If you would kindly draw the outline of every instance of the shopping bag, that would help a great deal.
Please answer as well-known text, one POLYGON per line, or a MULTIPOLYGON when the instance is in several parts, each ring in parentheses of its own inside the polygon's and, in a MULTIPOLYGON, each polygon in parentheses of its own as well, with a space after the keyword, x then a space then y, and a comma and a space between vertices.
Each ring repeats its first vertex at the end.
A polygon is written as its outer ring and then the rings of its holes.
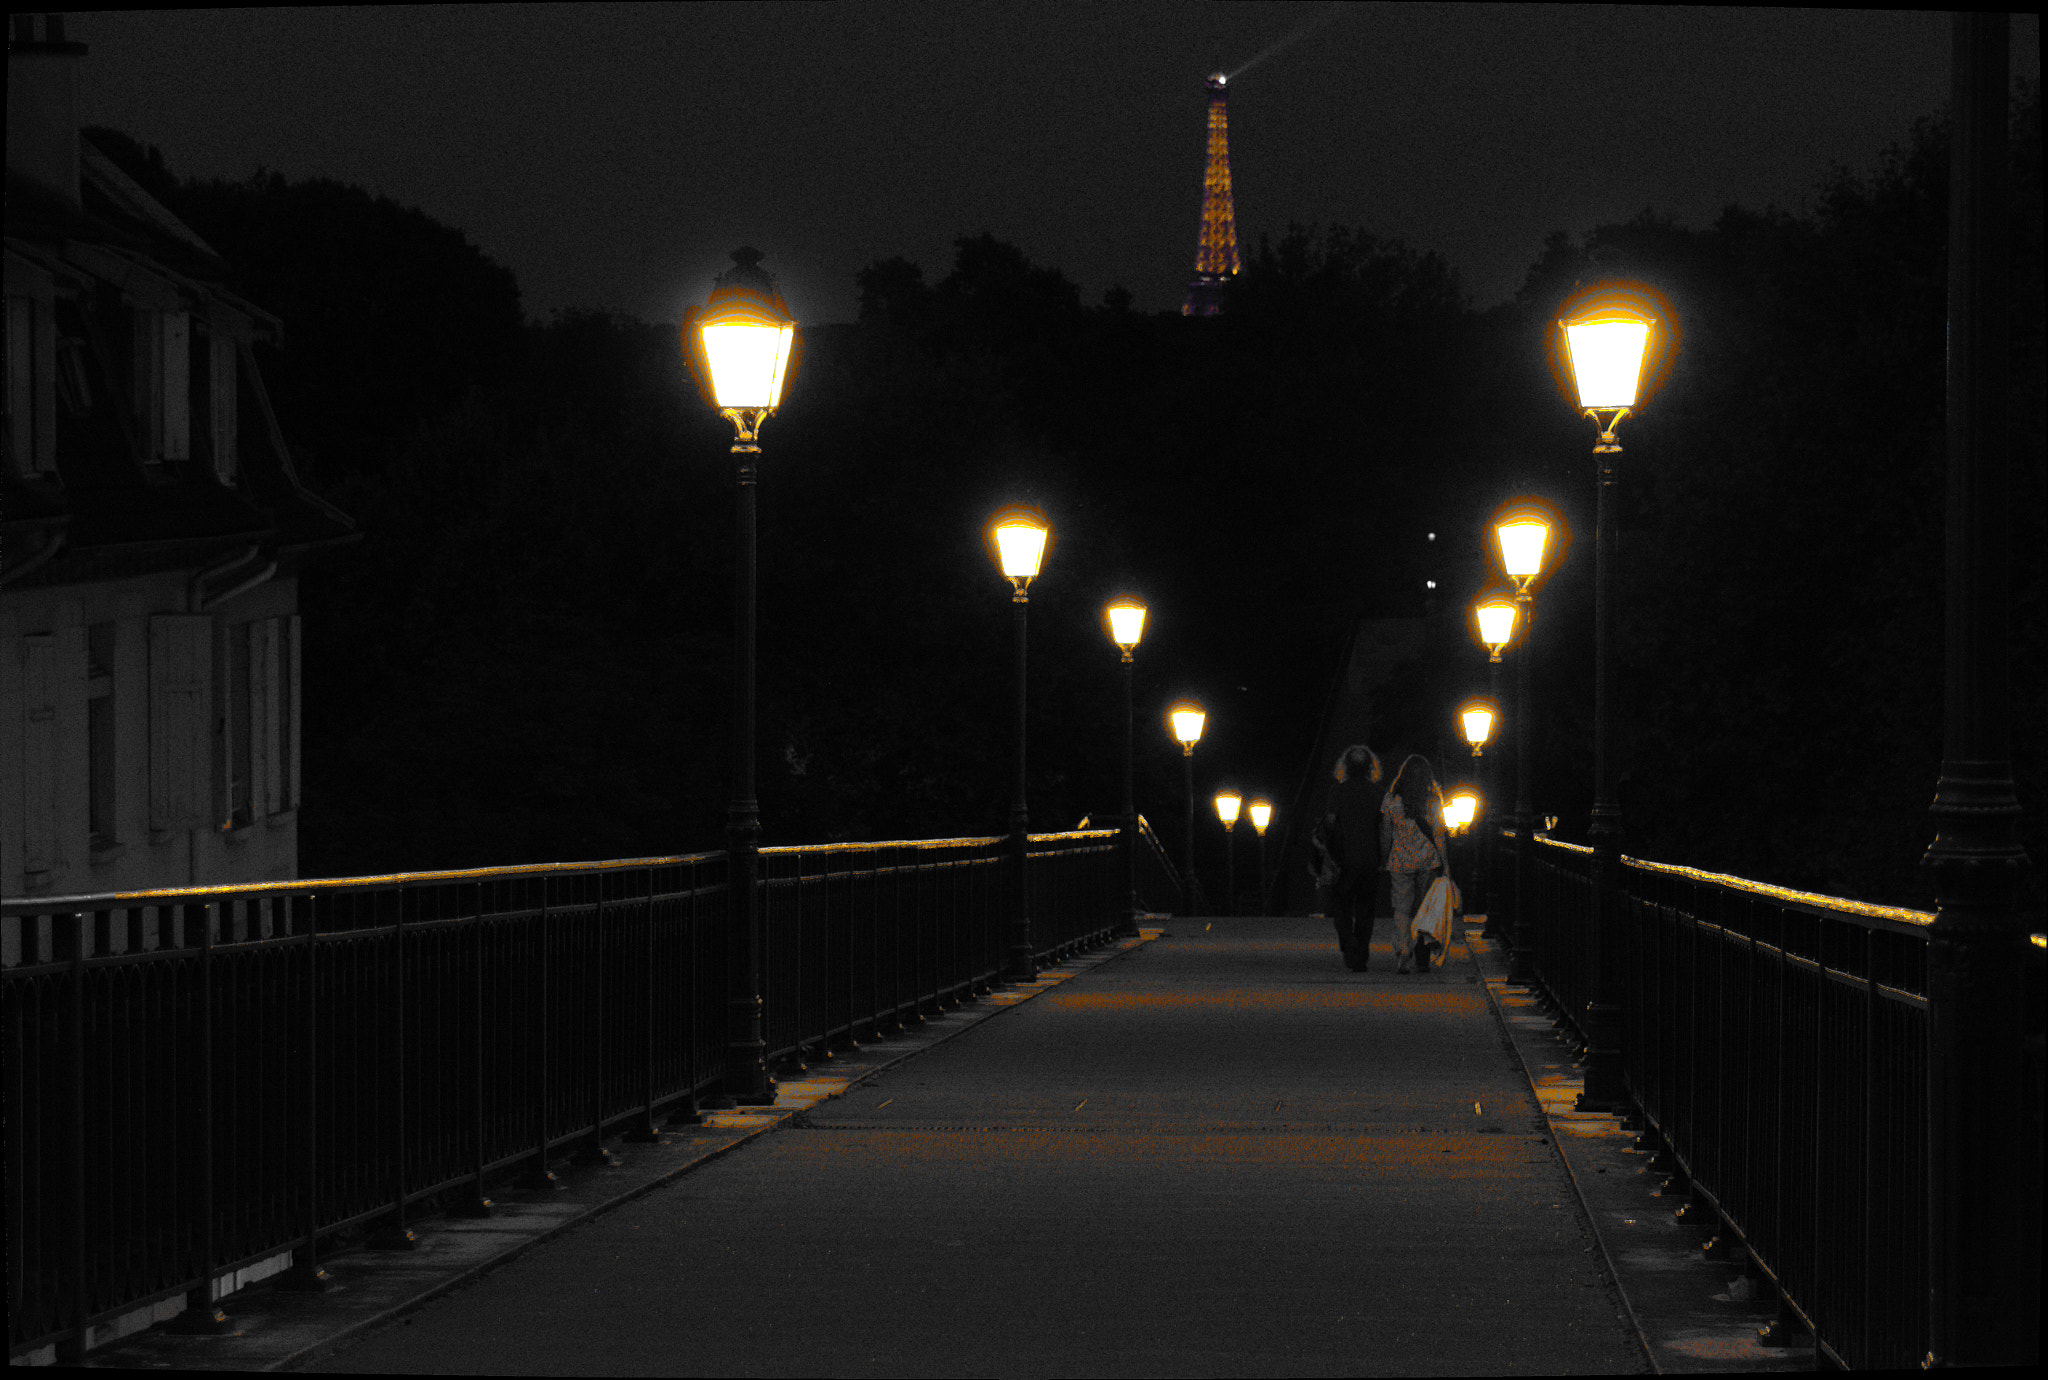
POLYGON ((1461 902, 1460 891, 1448 875, 1441 875, 1432 884, 1417 908, 1412 921, 1411 945, 1415 937, 1427 936, 1437 945, 1439 952, 1448 952, 1453 934, 1453 921, 1461 902))

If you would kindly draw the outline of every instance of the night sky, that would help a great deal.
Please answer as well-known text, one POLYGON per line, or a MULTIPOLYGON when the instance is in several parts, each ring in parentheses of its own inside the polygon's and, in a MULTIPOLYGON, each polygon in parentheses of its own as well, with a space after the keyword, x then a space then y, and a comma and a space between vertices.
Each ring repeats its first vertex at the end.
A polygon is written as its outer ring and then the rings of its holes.
MULTIPOLYGON (((760 245, 800 320, 851 320, 859 268, 901 254, 936 281, 950 269, 954 237, 988 231, 1078 282, 1087 301, 1122 283, 1141 312, 1177 308, 1194 260, 1208 71, 1232 71, 1231 148, 1240 239, 1249 247, 1293 222, 1360 225, 1445 255, 1480 308, 1511 296, 1549 231, 1580 232, 1651 207, 1697 227, 1729 202, 1799 209, 1834 164, 1868 170, 1883 148, 1947 100, 1949 19, 1937 12, 1657 6, 1134 2, 874 3, 550 4, 91 12, 71 16, 71 35, 88 44, 80 114, 159 147, 178 176, 241 178, 256 168, 356 183, 454 226, 517 275, 530 317, 579 306, 672 320, 741 242, 760 245)), ((2013 74, 2039 78, 2039 19, 2028 14, 2013 27, 2013 74)))

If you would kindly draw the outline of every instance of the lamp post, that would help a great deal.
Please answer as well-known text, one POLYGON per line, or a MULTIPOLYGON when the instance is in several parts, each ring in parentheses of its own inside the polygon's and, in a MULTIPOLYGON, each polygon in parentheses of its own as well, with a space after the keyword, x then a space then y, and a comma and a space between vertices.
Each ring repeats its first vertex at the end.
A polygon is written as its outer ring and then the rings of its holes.
POLYGON ((1213 799, 1214 807, 1226 830, 1226 886, 1224 916, 1235 916, 1234 868, 1234 826, 1243 804, 1242 795, 1233 789, 1227 788, 1218 792, 1213 799))
POLYGON ((1120 648, 1124 697, 1124 748, 1121 819, 1128 900, 1126 917, 1117 934, 1131 938, 1138 934, 1137 919, 1143 908, 1136 884, 1136 839, 1138 820, 1134 802, 1133 765, 1134 743, 1133 652, 1142 638, 1148 610, 1143 603, 1129 596, 1119 596, 1104 607, 1103 618, 1110 639, 1120 648))
POLYGON ((1590 998, 1583 1019, 1587 1043, 1584 1087, 1577 1104, 1581 1111, 1615 1111, 1628 1104, 1621 1074, 1619 984, 1615 971, 1619 933, 1619 869, 1622 822, 1617 786, 1619 765, 1613 747, 1614 692, 1612 636, 1616 556, 1613 499, 1621 450, 1614 429, 1634 408, 1656 320, 1623 300, 1597 301, 1558 323, 1565 337, 1564 352, 1582 411, 1602 428, 1593 451, 1598 471, 1595 574, 1595 794, 1589 831, 1594 851, 1594 915, 1590 998))
POLYGON ((1183 698, 1169 707, 1166 717, 1170 731, 1183 748, 1185 769, 1186 799, 1184 842, 1184 877, 1183 914, 1192 916, 1196 911, 1198 889, 1194 869, 1194 795, 1192 753, 1205 728, 1206 711, 1198 701, 1183 698))
MULTIPOLYGON (((1501 649, 1512 639, 1519 616, 1519 608, 1510 598, 1493 595, 1482 598, 1473 611, 1480 642, 1487 648, 1490 696, 1497 707, 1500 699, 1501 649)), ((1485 882, 1485 937, 1496 941, 1510 933, 1514 917, 1504 914, 1505 887, 1496 895, 1495 888, 1500 840, 1498 829, 1488 829, 1481 852, 1485 882)), ((1487 785, 1497 793, 1503 779, 1498 760, 1494 768, 1487 773, 1487 785)))
POLYGON ((2008 377, 2015 346, 2008 114, 2010 20, 2002 13, 1961 13, 1952 19, 1952 110, 1947 293, 1945 615, 1943 751, 1931 812, 1937 833, 1922 859, 1933 883, 1936 911, 1927 934, 1928 1352, 1922 1367, 2014 1366, 2037 1362, 2040 1273, 2039 1064, 2027 1052, 2029 1024, 2028 931, 2039 928, 2039 913, 2026 910, 2019 889, 2029 862, 2019 834, 2023 813, 2012 766, 2010 468, 2025 453, 2010 442, 2008 377), (2000 1185, 2036 1184, 2015 1203, 2000 1185), (2014 1134, 2032 1120, 2036 1135, 2014 1134))
POLYGON ((1011 981, 1030 982, 1037 977, 1028 906, 1028 810, 1026 780, 1026 625, 1029 583, 1037 576, 1052 535, 1042 513, 1032 505, 1010 505, 990 517, 985 530, 996 566, 1011 583, 1015 658, 1015 771, 1007 844, 1010 857, 1009 946, 1006 975, 1011 981))
POLYGON ((1258 881, 1257 894, 1260 898, 1261 914, 1267 914, 1263 909, 1267 886, 1266 859, 1264 840, 1272 816, 1273 806, 1269 800, 1259 797, 1251 800, 1246 807, 1246 812, 1254 827, 1258 841, 1258 881))
POLYGON ((681 326, 682 346, 701 391, 734 428, 735 543, 734 656, 731 705, 730 796, 727 818, 729 944, 727 1058, 723 1092, 708 1101, 713 1106, 773 1104, 775 1087, 766 1067, 760 975, 761 939, 757 889, 760 827, 755 781, 756 527, 758 431, 778 404, 790 370, 797 328, 755 248, 740 248, 732 252, 735 267, 718 276, 706 306, 689 310, 681 326))
POLYGON ((1509 819, 1516 832, 1513 867, 1513 915, 1508 982, 1528 986, 1535 981, 1532 969, 1538 936, 1527 904, 1530 837, 1535 815, 1530 800, 1529 746, 1534 722, 1530 667, 1533 629, 1533 584, 1542 573, 1552 527, 1544 515, 1527 505, 1509 508, 1494 520, 1494 533, 1502 570, 1514 583, 1522 642, 1517 672, 1516 796, 1509 819))

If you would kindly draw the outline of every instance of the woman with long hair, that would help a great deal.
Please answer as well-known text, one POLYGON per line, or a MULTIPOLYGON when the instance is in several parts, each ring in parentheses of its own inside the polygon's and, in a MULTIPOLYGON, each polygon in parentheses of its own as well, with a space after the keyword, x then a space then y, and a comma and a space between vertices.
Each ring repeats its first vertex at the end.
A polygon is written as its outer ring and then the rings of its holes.
POLYGON ((1390 874, 1398 973, 1411 971, 1411 958, 1421 971, 1428 971, 1430 942, 1426 939, 1410 950, 1409 940, 1414 915, 1432 877, 1444 869, 1447 845, 1442 796, 1425 758, 1412 753, 1405 759, 1381 803, 1380 824, 1381 868, 1390 874))

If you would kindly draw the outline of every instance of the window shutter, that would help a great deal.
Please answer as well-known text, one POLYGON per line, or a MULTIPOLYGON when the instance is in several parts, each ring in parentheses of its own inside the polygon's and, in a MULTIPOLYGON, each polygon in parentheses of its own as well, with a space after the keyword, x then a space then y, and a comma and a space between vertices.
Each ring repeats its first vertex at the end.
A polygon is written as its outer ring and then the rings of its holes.
POLYGON ((211 413, 214 466, 221 483, 233 487, 237 471, 237 348, 234 339, 216 332, 211 337, 211 413))
POLYGON ((258 819, 282 810, 280 780, 277 618, 254 619, 247 625, 250 722, 249 770, 251 781, 251 819, 258 819))
POLYGON ((204 615, 155 615, 149 619, 150 718, 150 829, 156 832, 204 827, 208 817, 212 619, 204 615))
POLYGON ((285 776, 285 809, 297 809, 301 801, 301 749, 302 733, 301 700, 301 617, 295 613, 282 620, 287 654, 285 659, 286 683, 282 691, 285 708, 285 748, 288 766, 285 776))
POLYGON ((183 460, 190 458, 190 421, 191 317, 184 311, 167 311, 160 314, 162 334, 162 364, 160 405, 162 418, 162 459, 183 460))
POLYGON ((6 407, 10 456, 28 470, 35 471, 34 415, 35 411, 36 303, 30 297, 10 295, 6 297, 6 407))
POLYGON ((46 634, 23 637, 23 683, 25 712, 22 793, 24 829, 23 867, 30 874, 52 871, 56 864, 56 767, 58 719, 55 689, 56 637, 46 634))

